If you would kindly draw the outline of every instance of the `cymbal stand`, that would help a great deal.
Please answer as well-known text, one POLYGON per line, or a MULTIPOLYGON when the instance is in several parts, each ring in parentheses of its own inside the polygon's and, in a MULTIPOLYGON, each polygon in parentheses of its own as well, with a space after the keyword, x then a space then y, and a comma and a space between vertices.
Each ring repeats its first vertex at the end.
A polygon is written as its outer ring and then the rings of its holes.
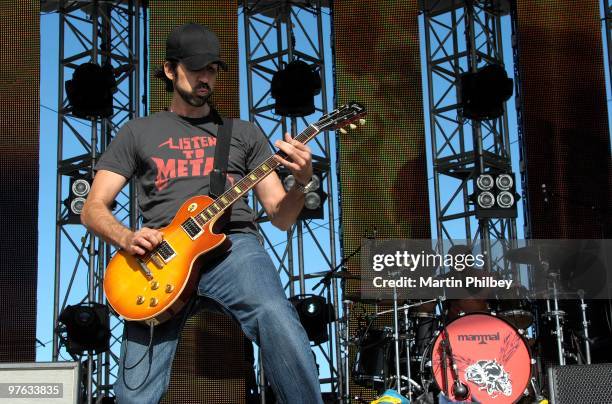
POLYGON ((407 388, 407 394, 410 401, 412 401, 412 391, 413 393, 412 384, 409 382, 412 380, 411 373, 410 350, 410 343, 411 339, 409 338, 410 326, 408 316, 408 308, 404 306, 404 333, 405 337, 406 359, 406 374, 408 383, 407 388))
MULTIPOLYGON (((552 333, 555 335, 556 339, 558 353, 559 365, 562 366, 566 365, 563 335, 563 330, 562 323, 565 312, 559 310, 559 301, 557 293, 557 281, 558 273, 549 273, 550 278, 552 278, 552 285, 553 299, 546 299, 547 312, 543 314, 549 319, 554 319, 554 324, 555 328, 552 333), (552 305, 552 311, 551 308, 551 303, 552 305)), ((548 262, 543 262, 544 267, 548 268, 548 262)))
POLYGON ((401 395, 401 378, 400 363, 399 340, 399 326, 397 296, 397 288, 394 284, 393 291, 393 303, 394 333, 395 359, 396 380, 397 384, 396 387, 397 393, 401 395))
POLYGON ((582 322, 583 329, 583 333, 582 337, 584 341, 585 356, 586 360, 586 364, 591 364, 591 359, 590 348, 588 327, 588 323, 586 311, 587 305, 584 300, 584 293, 579 291, 580 299, 580 303, 582 322))
POLYGON ((350 337, 349 325, 348 322, 352 301, 348 300, 344 300, 344 334, 345 332, 344 351, 345 381, 345 389, 344 393, 343 402, 350 404, 350 357, 349 353, 350 337))

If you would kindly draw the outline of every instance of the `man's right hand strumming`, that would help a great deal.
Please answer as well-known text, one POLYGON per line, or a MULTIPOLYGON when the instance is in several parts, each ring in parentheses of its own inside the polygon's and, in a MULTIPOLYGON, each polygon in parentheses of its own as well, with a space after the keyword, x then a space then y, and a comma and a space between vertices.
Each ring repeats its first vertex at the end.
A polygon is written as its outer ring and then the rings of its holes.
POLYGON ((143 255, 152 250, 163 241, 163 235, 160 231, 150 228, 144 227, 134 232, 131 231, 127 232, 121 243, 121 248, 132 255, 143 255))

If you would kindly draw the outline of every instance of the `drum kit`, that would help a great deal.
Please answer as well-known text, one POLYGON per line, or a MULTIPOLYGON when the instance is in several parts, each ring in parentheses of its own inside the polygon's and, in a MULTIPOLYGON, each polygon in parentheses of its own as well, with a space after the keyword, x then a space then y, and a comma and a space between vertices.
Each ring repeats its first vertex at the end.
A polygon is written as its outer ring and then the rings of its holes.
POLYGON ((394 290, 394 300, 382 303, 391 308, 379 311, 380 305, 376 304, 374 313, 358 316, 350 311, 360 307, 352 301, 344 300, 345 318, 359 318, 359 327, 351 334, 347 323, 344 328, 345 370, 344 402, 370 402, 351 391, 355 385, 382 392, 388 389, 395 390, 412 402, 432 402, 433 394, 444 394, 448 400, 487 403, 545 402, 538 381, 542 379, 542 362, 564 365, 570 360, 575 363, 590 364, 586 305, 582 295, 571 301, 576 303, 580 329, 572 335, 585 343, 568 347, 564 340, 568 332, 566 312, 560 308, 558 276, 549 266, 540 251, 534 251, 535 246, 510 250, 506 257, 511 262, 543 267, 548 271, 547 299, 536 302, 528 290, 522 287, 513 287, 505 294, 494 299, 452 300, 440 295, 437 299, 400 302, 394 290), (555 356, 544 359, 540 348, 543 345, 550 345, 551 339, 556 343, 555 356), (349 358, 349 345, 355 354, 349 358))

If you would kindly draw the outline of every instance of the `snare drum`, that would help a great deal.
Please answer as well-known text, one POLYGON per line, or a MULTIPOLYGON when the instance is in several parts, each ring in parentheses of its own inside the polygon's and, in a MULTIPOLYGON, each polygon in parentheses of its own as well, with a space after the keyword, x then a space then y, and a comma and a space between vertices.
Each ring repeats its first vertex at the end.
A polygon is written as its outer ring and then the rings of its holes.
MULTIPOLYGON (((482 403, 515 403, 522 398, 528 386, 532 371, 532 359, 527 345, 521 334, 507 321, 485 313, 467 314, 452 321, 446 327, 459 380, 468 387, 471 399, 475 399, 482 403)), ((446 367, 446 383, 449 391, 444 393, 451 398, 457 400, 452 393, 453 378, 447 350, 445 365, 443 361, 442 333, 438 333, 429 350, 430 364, 434 379, 441 391, 445 384, 443 368, 446 367)))

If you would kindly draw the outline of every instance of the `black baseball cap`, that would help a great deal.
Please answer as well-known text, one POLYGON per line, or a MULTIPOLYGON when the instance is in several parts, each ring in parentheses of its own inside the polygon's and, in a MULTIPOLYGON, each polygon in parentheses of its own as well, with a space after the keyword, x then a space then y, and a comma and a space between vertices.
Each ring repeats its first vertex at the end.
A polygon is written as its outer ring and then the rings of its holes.
POLYGON ((227 65, 219 58, 219 41, 216 35, 207 28, 199 24, 193 23, 187 23, 173 29, 169 35, 166 42, 166 60, 177 60, 184 64, 190 70, 200 70, 212 63, 217 63, 223 70, 227 70, 227 65))

